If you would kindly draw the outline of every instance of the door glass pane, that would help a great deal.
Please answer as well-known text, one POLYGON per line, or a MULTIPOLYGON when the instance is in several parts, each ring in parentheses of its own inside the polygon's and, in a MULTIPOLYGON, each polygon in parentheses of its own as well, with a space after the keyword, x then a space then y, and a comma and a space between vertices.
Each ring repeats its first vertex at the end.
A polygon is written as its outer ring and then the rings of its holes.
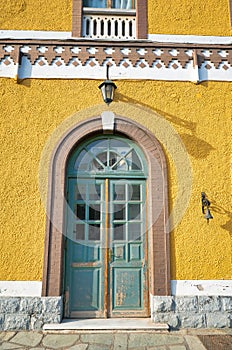
POLYGON ((143 233, 141 231, 141 223, 129 223, 128 226, 128 237, 129 241, 132 241, 141 240, 141 236, 143 233))
POLYGON ((84 240, 85 238, 85 225, 83 224, 77 224, 76 227, 76 231, 74 231, 76 235, 75 234, 76 240, 84 240))
POLYGON ((114 220, 125 220, 125 215, 126 211, 125 210, 125 204, 114 204, 114 220))
POLYGON ((90 204, 89 209, 89 220, 100 220, 100 204, 90 204))
POLYGON ((106 152, 106 151, 108 147, 109 141, 105 139, 101 140, 97 140, 92 142, 86 146, 86 149, 95 155, 95 156, 100 153, 106 152))
POLYGON ((77 186, 75 186, 75 200, 79 200, 86 199, 86 185, 84 184, 77 183, 77 186))
POLYGON ((88 166, 91 160, 92 160, 92 156, 84 150, 79 154, 79 155, 76 160, 74 167, 75 170, 80 171, 86 171, 88 170, 88 166))
POLYGON ((109 166, 111 167, 119 160, 119 156, 114 152, 110 152, 109 155, 109 166))
POLYGON ((77 204, 76 207, 76 216, 78 220, 85 220, 85 204, 77 204))
POLYGON ((128 205, 129 215, 129 220, 140 220, 140 204, 130 204, 128 205))
POLYGON ((126 225, 124 224, 115 224, 113 227, 114 231, 113 229, 113 239, 114 241, 119 240, 125 240, 125 233, 126 225))
POLYGON ((110 142, 110 149, 114 150, 116 153, 122 156, 126 156, 124 155, 130 150, 130 146, 127 143, 117 139, 111 139, 110 142))
POLYGON ((125 200, 125 185, 118 184, 114 184, 116 185, 113 185, 113 200, 125 200))
POLYGON ((140 185, 134 184, 135 185, 130 185, 129 188, 129 198, 127 199, 132 200, 139 200, 141 199, 140 188, 141 188, 140 185))
POLYGON ((89 230, 89 234, 88 239, 91 240, 96 240, 96 241, 100 240, 100 224, 92 224, 94 225, 90 224, 92 225, 88 225, 89 230))
POLYGON ((101 186, 98 184, 92 184, 90 185, 89 186, 89 199, 92 200, 99 200, 100 198, 101 190, 101 186))
POLYGON ((107 163, 107 158, 105 157, 107 157, 106 153, 99 155, 99 157, 98 157, 91 162, 90 169, 96 171, 102 171, 104 168, 106 161, 107 163))
POLYGON ((142 170, 142 166, 140 160, 138 156, 134 150, 132 150, 132 152, 128 155, 126 159, 128 159, 129 162, 130 160, 130 169, 133 170, 142 170))

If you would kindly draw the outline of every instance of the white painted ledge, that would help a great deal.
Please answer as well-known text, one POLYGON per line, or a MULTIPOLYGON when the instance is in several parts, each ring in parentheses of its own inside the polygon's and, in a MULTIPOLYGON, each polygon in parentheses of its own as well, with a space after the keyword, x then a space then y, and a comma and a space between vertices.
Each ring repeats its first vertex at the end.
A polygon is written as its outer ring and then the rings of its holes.
MULTIPOLYGON (((171 294, 179 296, 195 296, 199 295, 206 296, 232 296, 232 280, 171 280, 171 294)), ((42 281, 0 281, 0 296, 25 296, 40 297, 42 288, 42 281)))
POLYGON ((0 281, 0 297, 3 296, 15 296, 22 297, 20 296, 27 297, 41 297, 42 286, 42 282, 38 281, 0 281))
POLYGON ((73 33, 69 32, 57 31, 33 31, 27 30, 29 31, 19 30, 0 30, 0 39, 24 39, 31 40, 29 39, 44 40, 66 40, 71 39, 73 33))
POLYGON ((159 34, 148 34, 148 40, 155 42, 173 43, 188 44, 205 44, 226 45, 231 45, 232 43, 232 36, 205 36, 185 35, 179 35, 159 34))
POLYGON ((172 280, 171 283, 171 294, 175 296, 175 295, 180 296, 195 296, 199 295, 206 296, 231 296, 232 294, 232 280, 172 280))
MULTIPOLYGON (((160 34, 148 34, 147 40, 160 43, 172 43, 183 44, 187 43, 192 44, 199 44, 232 45, 232 36, 208 36, 186 35, 182 35, 160 34)), ((0 30, 0 39, 25 39, 48 40, 67 40, 72 39, 72 32, 56 31, 35 31, 25 30, 27 31, 21 30, 0 30)), ((83 38, 74 38, 77 39, 85 39, 83 38)))

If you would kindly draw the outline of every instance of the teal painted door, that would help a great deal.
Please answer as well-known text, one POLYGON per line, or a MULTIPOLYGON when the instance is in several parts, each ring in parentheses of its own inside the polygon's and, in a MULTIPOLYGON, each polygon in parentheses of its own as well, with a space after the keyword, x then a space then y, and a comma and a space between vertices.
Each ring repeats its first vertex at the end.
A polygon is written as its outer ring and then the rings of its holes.
POLYGON ((148 299, 147 246, 146 185, 146 180, 138 179, 116 179, 112 178, 86 179, 69 178, 68 182, 66 235, 65 256, 65 316, 77 318, 112 317, 145 317, 149 315, 148 299))

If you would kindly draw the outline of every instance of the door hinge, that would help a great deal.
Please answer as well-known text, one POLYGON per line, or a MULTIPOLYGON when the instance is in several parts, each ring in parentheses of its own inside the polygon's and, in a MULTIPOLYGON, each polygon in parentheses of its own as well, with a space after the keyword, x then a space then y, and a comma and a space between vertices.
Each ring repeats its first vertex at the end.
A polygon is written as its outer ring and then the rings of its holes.
POLYGON ((145 272, 147 268, 147 265, 145 259, 143 259, 142 263, 142 267, 145 272))

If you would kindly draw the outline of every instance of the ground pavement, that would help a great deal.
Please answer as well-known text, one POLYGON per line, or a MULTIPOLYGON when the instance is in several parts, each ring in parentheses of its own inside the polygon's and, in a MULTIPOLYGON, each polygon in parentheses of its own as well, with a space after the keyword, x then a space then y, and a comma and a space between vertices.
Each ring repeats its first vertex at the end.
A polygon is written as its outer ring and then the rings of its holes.
POLYGON ((232 350, 232 329, 226 329, 222 330, 183 330, 174 332, 162 331, 73 331, 40 331, 0 332, 0 350, 15 349, 32 349, 37 350, 50 349, 91 350, 180 350, 232 350))

